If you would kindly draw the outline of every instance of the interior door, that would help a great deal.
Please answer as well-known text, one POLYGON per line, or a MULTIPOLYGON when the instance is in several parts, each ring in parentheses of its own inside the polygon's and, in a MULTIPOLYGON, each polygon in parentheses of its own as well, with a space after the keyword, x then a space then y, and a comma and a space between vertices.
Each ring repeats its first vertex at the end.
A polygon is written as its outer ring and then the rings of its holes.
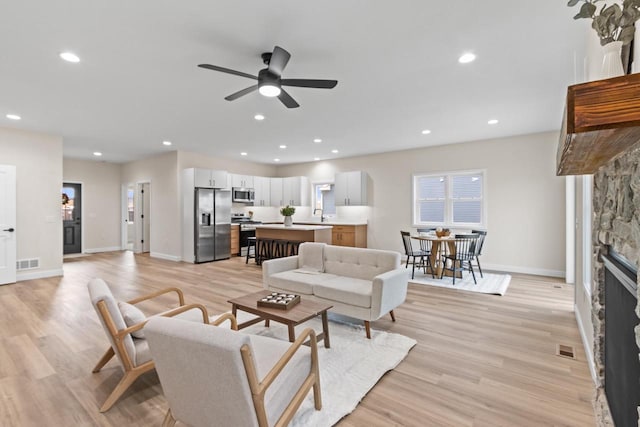
POLYGON ((0 284, 14 283, 16 280, 16 234, 15 230, 16 224, 16 170, 15 166, 7 165, 0 165, 0 284))
POLYGON ((62 208, 63 230, 63 253, 68 254, 81 253, 82 249, 81 245, 82 223, 82 217, 81 213, 82 209, 81 184, 69 183, 63 183, 62 194, 62 208))

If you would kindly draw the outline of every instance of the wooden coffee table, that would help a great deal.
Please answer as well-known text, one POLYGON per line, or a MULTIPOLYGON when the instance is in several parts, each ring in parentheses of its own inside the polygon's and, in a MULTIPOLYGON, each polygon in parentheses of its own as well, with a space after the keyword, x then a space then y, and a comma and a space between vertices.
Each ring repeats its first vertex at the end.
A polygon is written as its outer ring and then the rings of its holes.
POLYGON ((323 332, 316 335, 317 341, 323 340, 325 348, 330 348, 330 343, 327 314, 327 310, 334 306, 312 301, 302 296, 300 303, 287 310, 277 309, 257 306, 257 301, 267 295, 271 294, 271 291, 265 290, 229 300, 228 302, 232 304, 232 313, 235 317, 238 309, 258 316, 258 318, 254 319, 238 324, 238 330, 242 329, 264 320, 268 328, 270 320, 287 325, 290 343, 295 341, 295 332, 294 327, 319 315, 322 317, 322 324, 323 332))

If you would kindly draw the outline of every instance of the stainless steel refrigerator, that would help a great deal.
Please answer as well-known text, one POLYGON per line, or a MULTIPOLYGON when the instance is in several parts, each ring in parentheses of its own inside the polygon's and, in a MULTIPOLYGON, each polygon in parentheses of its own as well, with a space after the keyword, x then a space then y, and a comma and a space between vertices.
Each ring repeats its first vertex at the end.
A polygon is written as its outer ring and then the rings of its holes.
POLYGON ((195 188, 195 213, 196 217, 195 224, 195 262, 200 263, 223 259, 230 258, 230 238, 231 216, 231 192, 227 190, 222 190, 206 188, 195 188))

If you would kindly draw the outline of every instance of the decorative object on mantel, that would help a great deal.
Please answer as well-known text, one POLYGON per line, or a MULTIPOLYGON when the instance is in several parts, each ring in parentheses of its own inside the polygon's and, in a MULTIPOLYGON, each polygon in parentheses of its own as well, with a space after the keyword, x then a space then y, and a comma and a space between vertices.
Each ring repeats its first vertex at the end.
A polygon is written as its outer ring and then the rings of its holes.
POLYGON ((640 140, 640 74, 630 74, 624 76, 574 85, 568 88, 565 114, 562 126, 557 155, 557 175, 570 175, 593 174, 603 165, 636 145, 640 140))
POLYGON ((583 3, 578 14, 574 15, 574 19, 580 19, 585 18, 592 19, 592 27, 596 32, 604 49, 604 54, 602 67, 601 78, 607 78, 620 76, 625 74, 622 62, 621 52, 623 45, 628 45, 634 40, 635 28, 634 24, 640 17, 640 0, 623 0, 622 7, 616 3, 608 5, 601 0, 569 0, 568 6, 572 7, 583 1, 583 3), (602 6, 599 11, 597 4, 602 2, 602 6))
POLYGON ((281 208, 280 212, 284 217, 284 226, 286 227, 290 227, 293 225, 292 216, 295 212, 295 208, 291 206, 287 205, 286 207, 281 208))

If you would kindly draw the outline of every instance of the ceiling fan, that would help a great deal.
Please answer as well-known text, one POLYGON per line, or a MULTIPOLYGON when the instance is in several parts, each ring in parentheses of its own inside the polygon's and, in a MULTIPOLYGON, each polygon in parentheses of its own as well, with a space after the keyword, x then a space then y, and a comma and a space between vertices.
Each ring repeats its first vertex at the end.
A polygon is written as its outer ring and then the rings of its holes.
POLYGON ((279 46, 275 46, 273 52, 266 52, 261 55, 263 62, 268 67, 259 71, 258 76, 251 75, 246 73, 218 66, 207 64, 199 64, 198 67, 226 73, 248 78, 259 81, 256 85, 251 86, 225 97, 226 100, 232 101, 257 90, 264 96, 269 97, 278 97, 283 104, 288 108, 296 108, 300 106, 281 86, 332 89, 338 84, 337 80, 299 79, 282 79, 281 75, 291 56, 289 52, 279 46))

